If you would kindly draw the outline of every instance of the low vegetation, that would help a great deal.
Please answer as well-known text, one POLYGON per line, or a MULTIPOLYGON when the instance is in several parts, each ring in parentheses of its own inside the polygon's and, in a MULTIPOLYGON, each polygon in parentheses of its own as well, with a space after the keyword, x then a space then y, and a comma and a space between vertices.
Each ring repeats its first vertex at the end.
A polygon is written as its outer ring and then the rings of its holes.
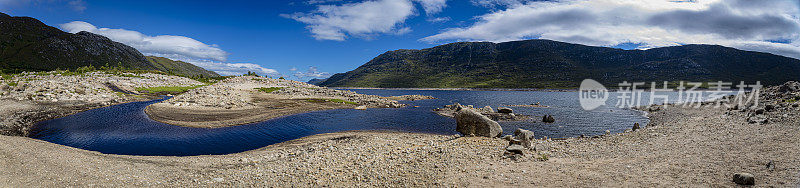
POLYGON ((283 89, 283 87, 272 87, 266 88, 263 87, 259 88, 254 88, 257 90, 262 92, 271 93, 278 90, 283 89))
POLYGON ((176 94, 183 93, 189 90, 201 87, 207 85, 197 85, 195 86, 190 86, 184 87, 178 86, 158 87, 140 88, 136 88, 137 92, 161 93, 176 94))

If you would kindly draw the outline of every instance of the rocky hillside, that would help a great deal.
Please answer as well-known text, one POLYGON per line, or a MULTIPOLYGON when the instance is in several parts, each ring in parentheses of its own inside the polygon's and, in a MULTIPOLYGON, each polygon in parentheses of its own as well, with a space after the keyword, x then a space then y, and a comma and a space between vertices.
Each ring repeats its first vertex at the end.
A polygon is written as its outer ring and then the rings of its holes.
POLYGON ((746 51, 715 45, 688 45, 640 50, 626 50, 603 47, 596 47, 546 40, 527 40, 501 43, 481 42, 467 42, 453 43, 420 50, 399 50, 386 52, 354 70, 334 75, 319 85, 340 87, 425 88, 575 88, 584 79, 589 78, 597 80, 605 84, 614 84, 624 81, 731 81, 735 82, 744 81, 751 83, 757 81, 771 85, 780 84, 787 81, 800 79, 800 60, 766 53, 746 51))
POLYGON ((111 40, 103 36, 87 32, 81 32, 74 34, 65 32, 45 24, 36 19, 28 17, 13 17, 0 12, 0 70, 17 72, 24 71, 47 71, 59 69, 74 69, 86 66, 100 67, 105 66, 117 67, 140 70, 156 70, 164 72, 172 72, 178 75, 191 76, 195 75, 218 76, 217 74, 203 69, 190 64, 181 62, 162 61, 166 58, 148 58, 132 47, 111 40))
POLYGON ((157 70, 168 73, 173 74, 185 76, 193 76, 212 77, 216 77, 221 76, 213 71, 209 71, 195 65, 181 61, 175 61, 167 58, 151 56, 147 56, 146 59, 155 66, 156 66, 157 70))

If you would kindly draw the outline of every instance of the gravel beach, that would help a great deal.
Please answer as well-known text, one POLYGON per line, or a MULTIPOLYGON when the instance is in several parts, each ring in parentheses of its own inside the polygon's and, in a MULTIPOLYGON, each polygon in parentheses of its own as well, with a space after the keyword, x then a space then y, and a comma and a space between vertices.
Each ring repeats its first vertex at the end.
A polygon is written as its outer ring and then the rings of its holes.
MULTIPOLYGON (((226 127, 258 122, 289 115, 313 111, 334 109, 353 108, 360 106, 371 108, 397 108, 405 106, 394 100, 379 96, 359 94, 351 91, 336 90, 296 81, 252 76, 240 76, 226 79, 211 85, 193 89, 165 101, 148 106, 145 112, 154 120, 169 124, 190 127, 213 128, 226 127)), ((417 98, 407 97, 411 99, 417 98)))
POLYGON ((23 186, 157 186, 162 187, 185 186, 264 186, 287 187, 346 186, 426 187, 433 186, 498 186, 529 187, 533 186, 578 187, 591 186, 612 187, 729 187, 737 185, 731 180, 734 174, 743 172, 754 174, 757 187, 797 187, 800 173, 800 123, 797 102, 787 102, 782 99, 800 94, 794 91, 777 95, 765 94, 761 106, 742 110, 710 107, 694 108, 672 105, 650 112, 651 124, 637 131, 601 136, 597 138, 572 138, 560 140, 537 140, 534 144, 535 150, 528 151, 522 158, 512 159, 503 153, 509 142, 498 138, 466 137, 395 132, 346 132, 315 135, 246 152, 226 155, 179 157, 109 155, 67 147, 23 137, 0 136, 0 186, 18 187, 23 186), (763 116, 767 122, 749 121, 756 116, 763 116))

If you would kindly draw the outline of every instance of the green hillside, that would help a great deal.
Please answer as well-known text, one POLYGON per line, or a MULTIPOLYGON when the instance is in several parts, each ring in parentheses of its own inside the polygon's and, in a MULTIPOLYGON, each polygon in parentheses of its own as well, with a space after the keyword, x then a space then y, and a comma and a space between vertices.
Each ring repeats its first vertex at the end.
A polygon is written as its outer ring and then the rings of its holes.
POLYGON ((320 85, 324 86, 347 87, 414 88, 576 88, 583 79, 591 78, 610 85, 626 81, 713 81, 752 82, 759 81, 765 84, 778 84, 790 80, 800 80, 800 60, 766 53, 746 51, 715 45, 691 45, 657 48, 646 50, 626 50, 603 47, 596 47, 546 40, 527 40, 501 43, 481 42, 464 42, 448 44, 420 50, 397 50, 384 53, 352 71, 333 75, 320 85))
POLYGON ((58 69, 65 70, 73 70, 83 67, 102 67, 107 66, 132 70, 151 70, 187 76, 195 76, 202 75, 208 77, 220 76, 215 73, 187 63, 154 57, 146 57, 134 48, 111 40, 103 36, 87 32, 80 32, 75 34, 64 32, 54 27, 48 26, 36 19, 28 17, 13 17, 0 12, 0 70, 7 72, 34 71, 49 71, 58 69))

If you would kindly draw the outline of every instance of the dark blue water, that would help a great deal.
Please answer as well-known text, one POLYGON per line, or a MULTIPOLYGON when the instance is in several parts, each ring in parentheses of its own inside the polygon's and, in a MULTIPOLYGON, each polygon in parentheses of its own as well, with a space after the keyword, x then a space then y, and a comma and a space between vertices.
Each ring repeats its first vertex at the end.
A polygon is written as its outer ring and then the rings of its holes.
MULTIPOLYGON (((235 153, 259 148, 273 144, 316 134, 356 130, 387 130, 443 134, 455 134, 455 120, 437 115, 430 110, 456 102, 466 105, 470 104, 479 107, 489 105, 495 108, 504 105, 542 103, 550 108, 511 107, 516 113, 534 116, 531 121, 509 122, 500 122, 506 135, 518 128, 533 130, 537 137, 572 137, 580 135, 595 135, 602 134, 607 130, 614 132, 621 132, 631 127, 636 121, 645 125, 648 121, 641 112, 609 106, 586 112, 579 107, 577 92, 490 91, 427 91, 405 90, 355 90, 360 93, 387 96, 410 94, 420 94, 433 96, 439 98, 434 100, 406 101, 409 107, 397 109, 369 109, 365 111, 349 109, 328 110, 294 115, 253 124, 215 129, 181 127, 160 123, 149 119, 143 110, 146 106, 160 101, 137 102, 90 110, 62 118, 40 122, 34 128, 33 138, 73 147, 111 154, 180 156, 235 153), (541 123, 540 115, 552 114, 557 122, 551 124, 541 123)), ((614 104, 614 99, 610 99, 609 104, 614 104)))

